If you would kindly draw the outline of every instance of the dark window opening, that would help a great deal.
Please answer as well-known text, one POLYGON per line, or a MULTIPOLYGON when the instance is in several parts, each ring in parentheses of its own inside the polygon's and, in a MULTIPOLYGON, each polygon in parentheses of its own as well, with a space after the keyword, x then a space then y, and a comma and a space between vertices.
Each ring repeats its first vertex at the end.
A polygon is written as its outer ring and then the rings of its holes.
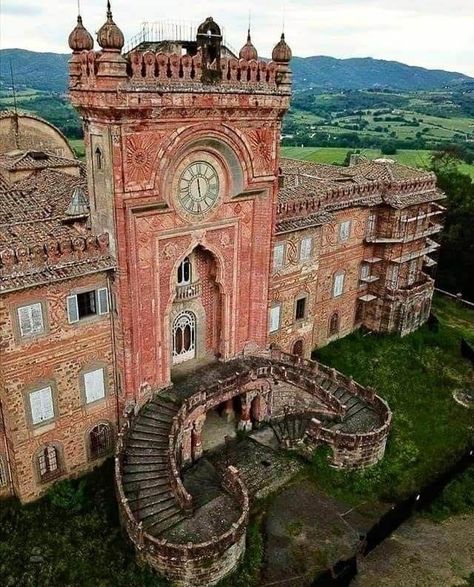
POLYGON ((306 298, 301 298, 297 300, 296 304, 295 319, 297 320, 301 320, 305 318, 306 302, 306 298))
POLYGON ((96 167, 98 170, 102 170, 103 166, 103 157, 102 152, 98 146, 95 152, 96 166, 96 167))
POLYGON ((59 461, 57 449, 53 446, 46 446, 41 452, 38 457, 38 462, 40 477, 42 482, 46 482, 50 480, 55 478, 60 475, 59 461))
POLYGON ((112 435, 110 426, 106 424, 99 424, 90 431, 90 455, 93 460, 105 456, 109 453, 112 446, 112 435))
POLYGON ((96 292, 94 291, 77 294, 78 314, 80 319, 95 315, 97 314, 96 292))
POLYGON ((339 315, 336 313, 334 313, 331 318, 330 322, 329 331, 329 336, 334 335, 338 333, 339 331, 339 315))

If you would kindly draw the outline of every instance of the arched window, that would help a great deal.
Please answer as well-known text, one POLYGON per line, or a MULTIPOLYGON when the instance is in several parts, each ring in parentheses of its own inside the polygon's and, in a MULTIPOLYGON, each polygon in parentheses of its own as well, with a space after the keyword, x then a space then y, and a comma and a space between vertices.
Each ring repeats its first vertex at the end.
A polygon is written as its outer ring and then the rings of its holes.
POLYGON ((5 460, 1 455, 0 458, 0 488, 6 487, 8 483, 8 477, 7 470, 5 462, 5 460))
POLYGON ((337 312, 334 312, 332 316, 331 317, 329 325, 329 336, 333 336, 339 332, 340 324, 339 316, 337 312))
POLYGON ((40 481, 44 483, 49 481, 61 475, 58 449, 52 445, 47 445, 41 449, 37 455, 37 463, 40 481))
POLYGON ((100 423, 93 428, 89 433, 89 451, 91 459, 97 459, 107 455, 110 451, 113 445, 112 438, 112 430, 110 425, 105 423, 100 423))
POLYGON ((96 169, 98 170, 102 170, 103 166, 103 155, 101 150, 98 146, 95 151, 95 159, 96 169))
POLYGON ((178 268, 177 275, 177 285, 189 285, 192 281, 192 266, 189 257, 185 257, 181 263, 178 268))
POLYGON ((178 364, 194 358, 196 354, 196 318, 194 313, 187 311, 178 315, 173 324, 173 363, 178 364))

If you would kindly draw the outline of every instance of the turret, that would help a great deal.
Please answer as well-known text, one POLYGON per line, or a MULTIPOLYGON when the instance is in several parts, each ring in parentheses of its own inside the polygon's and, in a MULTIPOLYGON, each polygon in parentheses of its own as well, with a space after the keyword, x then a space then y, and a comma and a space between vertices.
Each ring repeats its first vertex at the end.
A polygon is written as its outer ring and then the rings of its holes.
POLYGON ((69 36, 68 43, 73 53, 69 63, 69 68, 71 79, 78 79, 81 74, 81 59, 80 54, 84 51, 91 51, 94 46, 93 38, 83 25, 82 16, 79 14, 77 18, 77 24, 69 36))
POLYGON ((123 33, 113 20, 110 1, 111 0, 107 0, 107 19, 97 33, 97 39, 98 43, 102 48, 102 55, 98 60, 98 66, 97 77, 110 78, 114 80, 117 78, 127 78, 127 72, 126 61, 121 54, 125 41, 123 33))
POLYGON ((292 74, 289 65, 292 58, 292 50, 286 42, 284 33, 282 33, 280 40, 274 48, 272 54, 272 59, 277 65, 277 82, 282 88, 291 89, 292 79, 292 74))
POLYGON ((239 55, 240 59, 243 59, 249 61, 258 59, 258 53, 253 43, 252 45, 250 27, 248 30, 247 43, 240 49, 239 55))

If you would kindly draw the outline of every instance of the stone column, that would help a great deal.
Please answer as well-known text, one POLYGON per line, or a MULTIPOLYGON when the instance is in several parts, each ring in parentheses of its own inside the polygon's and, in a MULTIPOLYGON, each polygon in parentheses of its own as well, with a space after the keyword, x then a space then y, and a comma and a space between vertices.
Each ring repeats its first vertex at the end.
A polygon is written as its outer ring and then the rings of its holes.
POLYGON ((202 457, 203 452, 202 439, 202 430, 206 419, 206 415, 204 414, 198 417, 194 422, 192 432, 192 459, 194 462, 198 460, 202 457))
POLYGON ((233 401, 234 400, 230 399, 225 402, 225 406, 223 411, 223 415, 227 422, 231 422, 235 420, 235 413, 233 405, 233 401))
POLYGON ((251 406, 249 403, 242 401, 242 410, 241 419, 238 424, 238 429, 244 431, 250 431, 252 428, 252 424, 250 410, 251 412, 251 406))
POLYGON ((184 430, 183 435, 181 447, 181 466, 183 467, 191 463, 192 463, 192 429, 193 428, 189 427, 184 430))

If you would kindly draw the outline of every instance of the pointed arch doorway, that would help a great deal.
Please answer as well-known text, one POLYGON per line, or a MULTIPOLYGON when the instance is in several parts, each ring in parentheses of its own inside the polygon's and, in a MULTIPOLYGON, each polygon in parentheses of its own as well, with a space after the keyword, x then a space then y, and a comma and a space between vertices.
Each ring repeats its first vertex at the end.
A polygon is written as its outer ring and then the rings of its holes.
POLYGON ((196 356, 196 317, 194 313, 190 311, 183 311, 174 320, 172 333, 173 339, 173 365, 177 365, 195 358, 196 356))

